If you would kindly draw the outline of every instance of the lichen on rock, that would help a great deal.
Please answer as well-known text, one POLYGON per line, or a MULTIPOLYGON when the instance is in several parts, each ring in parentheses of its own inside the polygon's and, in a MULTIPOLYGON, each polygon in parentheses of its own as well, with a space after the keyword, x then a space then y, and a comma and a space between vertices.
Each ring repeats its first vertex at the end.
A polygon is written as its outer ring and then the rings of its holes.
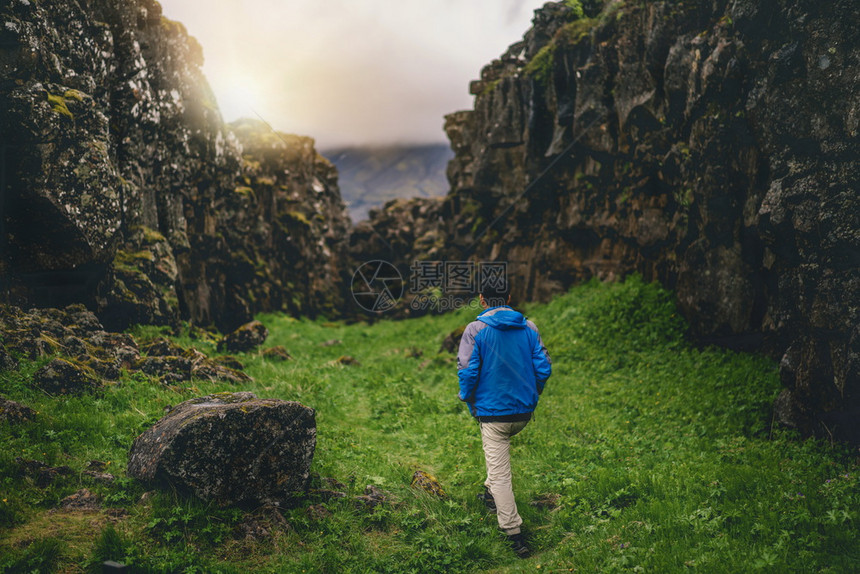
POLYGON ((168 485, 220 504, 285 504, 306 490, 316 442, 315 412, 299 403, 272 399, 258 399, 252 392, 220 393, 190 400, 180 404, 134 441, 129 455, 128 474, 146 482, 168 485))

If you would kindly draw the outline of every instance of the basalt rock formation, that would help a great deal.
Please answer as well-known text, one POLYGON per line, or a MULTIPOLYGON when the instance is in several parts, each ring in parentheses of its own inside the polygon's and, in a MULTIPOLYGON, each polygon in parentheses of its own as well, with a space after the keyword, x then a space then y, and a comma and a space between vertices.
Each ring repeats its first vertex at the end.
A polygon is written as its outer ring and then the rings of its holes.
MULTIPOLYGON (((230 356, 222 356, 214 360, 195 348, 186 349, 161 337, 140 344, 129 334, 106 332, 96 316, 79 304, 74 304, 64 309, 38 308, 24 312, 19 307, 0 305, 0 359, 15 356, 34 361, 55 357, 33 373, 32 384, 50 394, 71 394, 101 391, 107 383, 119 380, 123 370, 131 373, 139 371, 167 384, 194 380, 223 381, 239 384, 249 381, 250 377, 242 372, 243 366, 230 356)), ((0 362, 0 373, 18 368, 15 360, 0 362)))
POLYGON ((258 399, 252 392, 220 393, 183 402, 134 440, 129 456, 128 475, 150 482, 166 484, 192 493, 204 500, 211 500, 223 504, 278 504, 286 502, 306 490, 316 443, 315 411, 296 402, 273 399, 258 399))
POLYGON ((860 41, 857 2, 780 0, 768 4, 747 0, 690 1, 582 4, 575 1, 549 3, 535 13, 534 27, 471 85, 475 109, 448 115, 445 128, 457 157, 449 165, 450 194, 443 200, 393 201, 357 228, 351 249, 398 263, 406 273, 412 259, 507 260, 515 299, 539 300, 588 277, 616 278, 635 272, 675 290, 680 308, 699 340, 742 348, 760 348, 781 359, 780 373, 785 389, 776 404, 777 418, 810 434, 860 441, 860 224, 858 129, 860 125, 860 41))
POLYGON ((201 70, 203 51, 182 25, 164 18, 156 0, 138 0, 77 2, 9 0, 0 10, 0 300, 29 308, 85 303, 109 329, 120 329, 132 323, 171 324, 181 318, 230 330, 248 321, 257 310, 282 310, 312 314, 337 308, 342 304, 341 268, 350 223, 338 192, 335 167, 316 152, 312 139, 276 133, 262 121, 225 125, 201 70))

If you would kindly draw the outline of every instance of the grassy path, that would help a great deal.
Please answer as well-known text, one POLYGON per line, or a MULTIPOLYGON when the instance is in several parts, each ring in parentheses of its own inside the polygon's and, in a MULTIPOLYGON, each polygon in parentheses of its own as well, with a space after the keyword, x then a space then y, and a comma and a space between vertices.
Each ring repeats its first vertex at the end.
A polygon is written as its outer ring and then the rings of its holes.
MULTIPOLYGON (((515 491, 535 555, 521 562, 504 544, 476 497, 484 476, 478 429, 458 400, 455 357, 437 351, 445 334, 474 317, 474 310, 402 322, 349 325, 263 316, 271 332, 267 345, 284 345, 296 360, 274 364, 252 355, 244 357, 258 396, 297 400, 317 409, 318 442, 313 471, 341 482, 350 495, 359 495, 369 483, 389 492, 395 502, 371 512, 357 508, 351 498, 330 500, 309 513, 306 505, 284 513, 290 528, 273 529, 273 536, 255 541, 235 536, 246 516, 163 492, 140 502, 143 486, 124 478, 111 485, 92 485, 70 478, 43 490, 16 474, 15 455, 82 470, 90 459, 109 461, 121 476, 131 439, 159 417, 165 404, 236 387, 207 383, 168 389, 144 377, 127 379, 101 396, 56 401, 31 390, 26 383, 36 365, 26 365, 19 374, 0 374, 0 393, 40 410, 40 421, 23 428, 0 427, 0 439, 9 447, 0 453, 0 564, 48 564, 46 571, 95 571, 96 559, 110 555, 150 572, 623 572, 851 572, 860 564, 858 469, 856 451, 813 441, 800 441, 771 423, 770 404, 780 389, 775 364, 764 358, 716 349, 697 349, 686 343, 669 294, 634 278, 621 285, 584 284, 550 303, 525 310, 541 329, 555 368, 533 422, 514 441, 515 491), (107 509, 88 517, 51 513, 58 500, 85 485, 101 493, 107 509), (409 487, 411 475, 419 468, 437 476, 449 497, 443 501, 409 487), (346 354, 361 364, 347 367, 336 362, 346 354)), ((214 351, 202 342, 179 338, 180 343, 214 351)))

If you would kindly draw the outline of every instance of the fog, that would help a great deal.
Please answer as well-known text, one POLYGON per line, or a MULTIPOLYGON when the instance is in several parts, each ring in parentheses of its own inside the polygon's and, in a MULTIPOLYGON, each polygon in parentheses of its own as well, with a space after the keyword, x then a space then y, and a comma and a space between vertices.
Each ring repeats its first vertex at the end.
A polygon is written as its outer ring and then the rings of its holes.
POLYGON ((261 117, 278 130, 315 137, 319 149, 348 145, 444 142, 443 115, 473 106, 468 90, 470 80, 478 78, 483 65, 498 57, 528 29, 534 10, 544 3, 537 0, 401 0, 397 2, 378 0, 217 0, 205 3, 188 0, 162 0, 165 16, 182 22, 204 47, 204 68, 226 122, 242 117, 261 117))

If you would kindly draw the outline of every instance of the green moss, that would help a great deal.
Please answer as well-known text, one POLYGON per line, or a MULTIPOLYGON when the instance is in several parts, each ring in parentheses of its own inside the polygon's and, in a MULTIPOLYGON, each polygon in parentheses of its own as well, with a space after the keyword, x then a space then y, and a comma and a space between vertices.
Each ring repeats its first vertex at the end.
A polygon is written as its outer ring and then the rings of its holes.
POLYGON ((586 37, 590 36, 591 30, 597 25, 597 20, 589 18, 582 18, 567 24, 560 29, 557 36, 558 41, 562 42, 567 45, 574 45, 579 43, 586 37))
POLYGON ((250 199, 257 199, 253 188, 245 186, 239 186, 234 189, 234 193, 241 195, 250 199))
POLYGON ((113 265, 116 270, 131 275, 142 275, 143 273, 140 268, 140 265, 145 262, 152 262, 154 258, 152 252, 148 250, 134 251, 119 250, 114 258, 113 265))
POLYGON ((480 209, 480 205, 477 201, 470 199, 463 201, 460 207, 460 214, 466 218, 477 216, 480 209))
POLYGON ((533 77, 537 83, 546 86, 550 78, 555 52, 559 46, 574 46, 590 35, 591 31, 599 21, 594 18, 587 18, 580 0, 566 0, 565 4, 573 10, 573 21, 566 24, 558 31, 551 41, 541 48, 525 66, 524 71, 533 77))
POLYGON ((623 9, 626 3, 622 0, 617 0, 619 1, 609 3, 601 13, 599 17, 602 22, 608 22, 613 16, 616 21, 621 19, 624 13, 623 9))
POLYGON ((157 243, 166 241, 166 237, 159 232, 150 228, 142 226, 143 238, 145 245, 151 245, 157 243))
POLYGON ((241 264, 249 266, 253 268, 255 265, 254 259, 251 258, 243 249, 238 249, 231 252, 231 259, 233 263, 237 264, 241 264))
POLYGON ((689 207, 693 203, 694 197, 694 192, 692 188, 686 188, 684 189, 677 189, 673 194, 676 201, 680 206, 685 207, 689 207))
POLYGON ((533 77, 535 81, 542 85, 546 85, 550 77, 556 44, 554 40, 539 50, 537 54, 532 59, 524 68, 525 72, 533 77))
MULTIPOLYGON (((243 165, 242 166, 243 170, 248 171, 257 171, 261 170, 262 166, 260 161, 256 160, 253 156, 246 154, 242 156, 243 165)), ((244 180, 248 181, 247 176, 244 180)))
POLYGON ((262 279, 268 279, 271 273, 268 264, 261 258, 258 255, 254 265, 255 275, 256 276, 262 279))
POLYGON ((70 89, 63 94, 63 98, 66 100, 72 99, 78 102, 83 102, 84 94, 78 90, 70 89))
POLYGON ((475 234, 484 226, 485 222, 484 218, 478 215, 475 219, 470 231, 471 234, 475 234))
POLYGON ((174 309, 178 309, 179 305, 179 301, 177 296, 174 290, 168 286, 160 285, 158 287, 162 299, 169 308, 174 309))
POLYGON ((216 392, 207 397, 202 398, 197 402, 203 402, 203 400, 210 398, 215 399, 226 404, 237 404, 252 401, 255 399, 249 397, 230 392, 216 392))
POLYGON ((307 227, 311 226, 310 220, 302 213, 298 211, 293 210, 287 212, 286 216, 295 221, 307 227))
POLYGON ((486 95, 492 92, 496 89, 499 84, 501 80, 497 79, 486 83, 481 93, 482 96, 486 95))
POLYGON ((573 11, 573 15, 577 18, 584 18, 585 14, 584 9, 580 1, 581 0, 565 0, 564 4, 573 11))
POLYGON ((74 120, 74 114, 67 108, 66 99, 62 96, 48 93, 47 98, 48 101, 51 105, 54 112, 63 116, 71 120, 74 120))
POLYGON ((122 264, 134 265, 144 261, 153 261, 153 256, 152 252, 148 250, 133 251, 125 251, 121 250, 116 253, 115 261, 122 264))

